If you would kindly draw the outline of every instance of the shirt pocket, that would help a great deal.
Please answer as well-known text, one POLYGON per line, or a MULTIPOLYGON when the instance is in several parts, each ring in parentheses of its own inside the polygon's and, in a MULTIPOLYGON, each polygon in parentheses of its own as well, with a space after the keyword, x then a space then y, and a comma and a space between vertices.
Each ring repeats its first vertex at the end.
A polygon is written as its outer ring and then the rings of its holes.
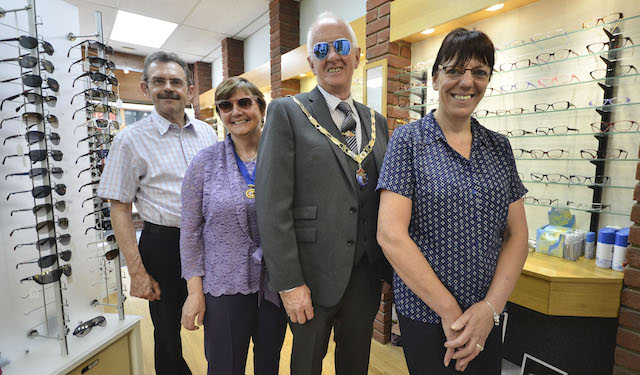
POLYGON ((302 242, 311 243, 316 242, 317 234, 317 206, 303 206, 299 207, 294 207, 293 212, 294 224, 297 242, 302 242))

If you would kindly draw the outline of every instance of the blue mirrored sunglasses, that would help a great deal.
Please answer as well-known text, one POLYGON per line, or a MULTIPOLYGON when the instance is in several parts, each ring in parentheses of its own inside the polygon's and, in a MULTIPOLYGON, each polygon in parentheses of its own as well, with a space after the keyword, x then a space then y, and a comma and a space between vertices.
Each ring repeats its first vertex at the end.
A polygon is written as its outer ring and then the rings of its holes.
MULTIPOLYGON (((344 56, 350 54, 351 45, 350 41, 346 39, 339 39, 332 42, 333 47, 337 53, 344 56)), ((319 60, 323 60, 328 56, 330 49, 328 42, 321 42, 314 45, 313 53, 315 57, 319 60)))

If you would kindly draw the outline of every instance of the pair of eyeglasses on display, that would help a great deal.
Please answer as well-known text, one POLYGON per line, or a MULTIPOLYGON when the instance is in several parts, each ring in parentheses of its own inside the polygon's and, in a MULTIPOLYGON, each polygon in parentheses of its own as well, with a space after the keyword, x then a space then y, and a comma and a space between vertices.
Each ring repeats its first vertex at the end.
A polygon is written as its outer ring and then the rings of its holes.
POLYGON ((113 48, 107 45, 97 41, 89 40, 85 40, 75 45, 70 48, 67 54, 67 57, 71 56, 70 55, 71 50, 79 46, 83 46, 86 44, 90 49, 103 50, 105 54, 111 55, 115 54, 113 48))
POLYGON ((566 30, 560 28, 546 32, 537 33, 529 37, 528 40, 520 39, 513 40, 509 42, 505 43, 503 49, 514 47, 531 42, 536 42, 541 40, 550 38, 555 37, 566 34, 566 30))
POLYGON ((97 88, 91 88, 83 91, 77 94, 72 97, 71 104, 73 104, 73 102, 76 97, 84 94, 84 99, 86 100, 101 99, 106 98, 113 101, 117 101, 118 97, 115 92, 103 89, 97 88))
POLYGON ((97 225, 95 226, 86 228, 85 232, 85 236, 90 230, 103 231, 107 231, 112 230, 112 227, 111 220, 105 220, 100 223, 102 225, 98 226, 97 225))
MULTIPOLYGON (((103 239, 87 243, 87 248, 90 244, 91 245, 106 243, 109 245, 113 245, 117 242, 115 236, 115 234, 111 233, 107 235, 106 235, 103 239)), ((105 254, 105 256, 107 260, 112 260, 118 255, 119 249, 113 249, 111 250, 105 254), (108 257, 106 255, 108 254, 111 253, 108 257)))
POLYGON ((52 254, 43 256, 37 259, 32 260, 23 262, 16 264, 16 269, 22 265, 37 263, 39 268, 47 268, 53 266, 57 262, 59 258, 67 262, 71 260, 72 254, 71 250, 66 250, 56 254, 52 254))
POLYGON ((584 203, 573 201, 566 201, 566 207, 571 208, 585 209, 588 210, 590 209, 595 210, 601 210, 606 209, 611 206, 610 205, 597 202, 591 203, 584 203))
POLYGON ((549 87, 555 85, 560 85, 569 84, 574 81, 580 82, 580 79, 574 74, 561 74, 554 77, 545 77, 541 78, 536 82, 542 87, 549 87))
POLYGON ((118 130, 120 129, 120 125, 118 121, 113 120, 101 119, 91 119, 75 127, 74 132, 81 127, 87 127, 102 130, 108 129, 112 128, 118 130))
POLYGON ((529 196, 524 196, 523 199, 525 204, 533 204, 549 206, 558 204, 558 199, 538 198, 533 197, 529 196))
POLYGON ((52 166, 49 168, 34 168, 26 172, 8 174, 5 176, 5 180, 11 176, 28 176, 31 178, 41 177, 45 178, 46 176, 50 174, 54 177, 58 179, 63 176, 63 170, 59 167, 52 166))
POLYGON ((602 157, 598 152, 598 150, 592 149, 581 149, 580 154, 581 158, 586 159, 626 159, 628 155, 628 151, 620 149, 606 149, 606 157, 602 157))
POLYGON ((534 112, 545 112, 551 110, 557 111, 560 110, 566 110, 570 108, 575 108, 576 106, 568 101, 560 101, 549 104, 550 103, 539 103, 534 105, 534 112))
POLYGON ((87 141, 90 143, 106 144, 112 141, 114 137, 114 135, 106 133, 100 133, 98 134, 94 134, 81 139, 77 142, 77 146, 82 142, 87 141))
POLYGON ((632 73, 634 74, 638 74, 637 69, 632 65, 621 65, 614 68, 598 69, 594 70, 589 73, 593 80, 597 80, 607 78, 607 76, 611 76, 609 73, 613 72, 613 76, 619 77, 628 75, 632 73))
POLYGON ((438 65, 438 70, 443 70, 446 76, 453 79, 457 79, 462 77, 466 72, 466 71, 470 71, 473 79, 479 81, 488 81, 491 76, 491 70, 489 67, 485 66, 470 68, 465 68, 461 66, 450 66, 446 67, 442 65, 438 65))
POLYGON ((337 54, 345 56, 349 54, 351 50, 351 42, 346 39, 338 39, 332 42, 321 42, 314 45, 313 49, 313 53, 316 59, 321 60, 325 59, 329 55, 331 46, 332 46, 337 54))
POLYGON ((490 96, 503 94, 504 92, 498 89, 490 87, 488 87, 485 92, 485 96, 490 96))
POLYGON ((526 112, 527 110, 523 108, 511 108, 513 109, 503 110, 496 110, 495 113, 498 116, 512 115, 519 114, 526 112))
POLYGON ((543 64, 547 63, 551 61, 560 61, 565 60, 571 57, 579 57, 580 55, 574 51, 570 49, 561 49, 551 53, 544 53, 536 56, 536 62, 539 64, 543 64))
POLYGON ((593 100, 589 102, 589 106, 601 106, 612 105, 625 104, 631 102, 631 98, 627 97, 612 97, 614 98, 601 99, 593 100))
POLYGON ((76 81, 82 78, 87 76, 94 82, 102 82, 106 81, 113 86, 118 86, 118 79, 113 76, 101 73, 102 72, 97 72, 89 71, 91 72, 86 72, 75 78, 72 84, 72 87, 76 87, 75 86, 76 81))
POLYGON ((601 133, 608 132, 610 129, 614 131, 621 132, 637 131, 640 130, 640 126, 636 121, 630 120, 620 120, 622 121, 608 122, 596 122, 590 124, 592 128, 595 133, 601 133))
POLYGON ((92 328, 96 326, 105 327, 107 322, 104 316, 99 316, 87 321, 82 323, 75 328, 72 335, 79 337, 84 337, 91 332, 92 328))
POLYGON ((568 151, 560 149, 553 149, 548 151, 544 151, 539 149, 527 150, 519 148, 515 148, 517 149, 513 149, 514 157, 517 159, 522 157, 523 155, 528 154, 531 158, 536 159, 541 159, 545 156, 550 159, 560 159, 563 155, 568 154, 568 151))
POLYGON ((536 128, 535 133, 537 135, 551 135, 578 134, 579 130, 575 128, 571 128, 566 126, 556 126, 552 127, 540 127, 536 128))
POLYGON ((252 95, 247 97, 245 97, 233 100, 219 100, 215 102, 216 106, 221 113, 228 113, 232 111, 235 103, 240 109, 246 110, 251 108, 255 100, 252 95))
POLYGON ((543 182, 545 181, 554 183, 558 183, 564 181, 568 183, 570 182, 570 178, 564 175, 555 173, 549 174, 535 173, 531 173, 530 176, 532 181, 543 182))
POLYGON ((87 214, 84 216, 82 221, 83 221, 84 223, 86 218, 95 214, 102 214, 103 217, 109 217, 110 215, 110 207, 104 207, 100 209, 87 214))
POLYGON ((114 62, 106 59, 95 56, 88 56, 78 60, 72 63, 69 68, 68 72, 70 72, 73 66, 78 63, 82 63, 86 62, 92 67, 104 67, 110 70, 115 70, 116 67, 114 62))
POLYGON ((97 104, 94 104, 90 103, 79 109, 74 112, 72 116, 72 120, 75 119, 75 115, 79 112, 81 111, 96 112, 109 112, 113 114, 118 115, 120 112, 118 108, 114 106, 106 105, 101 103, 97 104))
POLYGON ((601 24, 606 24, 620 20, 623 18, 623 13, 612 13, 608 15, 600 18, 596 18, 585 21, 581 24, 583 29, 594 27, 601 24))
POLYGON ((54 208, 60 212, 64 212, 66 209, 66 201, 58 201, 54 200, 53 204, 47 203, 43 204, 39 204, 31 208, 19 209, 11 211, 10 216, 13 216, 14 213, 21 212, 32 211, 36 217, 40 217, 45 216, 52 212, 54 208))
POLYGON ((0 121, 0 129, 2 128, 2 124, 6 121, 17 119, 21 118, 27 127, 27 129, 40 124, 45 120, 54 128, 58 128, 59 124, 58 119, 55 115, 44 115, 37 112, 26 112, 22 114, 23 115, 6 118, 0 121))
POLYGON ((23 157, 28 156, 32 163, 35 164, 36 162, 43 161, 49 156, 51 156, 53 160, 57 161, 61 161, 63 158, 63 153, 58 150, 32 150, 25 154, 19 154, 9 155, 4 158, 2 164, 5 164, 6 159, 10 158, 19 157, 23 157))
POLYGON ((31 193, 34 198, 44 198, 49 196, 53 190, 59 195, 62 196, 66 194, 66 184, 55 184, 55 183, 51 186, 45 185, 37 186, 29 190, 8 193, 7 200, 9 200, 12 195, 24 193, 31 193))
POLYGON ((535 134, 533 132, 522 129, 507 130, 501 129, 503 130, 498 130, 497 133, 508 136, 522 136, 531 135, 535 134))
POLYGON ((569 177, 571 184, 577 184, 600 185, 605 185, 609 184, 611 180, 611 176, 604 176, 600 175, 594 176, 572 175, 569 177))
POLYGON ((31 87, 41 87, 43 82, 46 82, 48 86, 43 87, 43 89, 50 89, 55 92, 58 92, 60 87, 58 81, 52 78, 48 78, 44 79, 41 76, 33 74, 25 74, 20 77, 11 78, 6 80, 0 81, 0 83, 5 83, 12 82, 17 80, 22 79, 22 83, 26 86, 31 87))
POLYGON ((20 138, 24 138, 30 146, 31 145, 43 141, 46 136, 49 141, 54 145, 58 145, 60 142, 60 134, 53 132, 46 134, 40 131, 28 131, 27 133, 23 134, 14 135, 6 137, 3 142, 3 145, 5 145, 7 140, 20 138))
MULTIPOLYGON (((17 62, 20 67, 25 68, 33 68, 37 65, 39 60, 31 55, 26 54, 18 57, 11 58, 5 59, 0 60, 0 63, 5 62, 17 62)), ((45 59, 40 59, 41 66, 47 73, 53 73, 55 69, 54 65, 50 61, 45 59)))
POLYGON ((537 65, 537 64, 529 59, 524 59, 511 63, 504 63, 499 66, 499 71, 509 71, 517 69, 527 68, 528 67, 537 65))
POLYGON ((624 37, 621 42, 616 45, 612 46, 612 42, 598 42, 590 44, 586 46, 587 51, 592 54, 599 53, 604 51, 608 51, 612 49, 623 48, 629 45, 635 45, 630 37, 624 37))
MULTIPOLYGON (((91 197, 84 199, 81 204, 81 208, 84 208, 85 203, 90 202, 92 202, 96 207, 104 204, 108 204, 110 202, 108 199, 104 199, 96 196, 91 196, 91 197)), ((91 168, 86 169, 90 171, 91 168)))
POLYGON ((20 283, 27 281, 34 281, 40 285, 44 285, 59 281, 63 274, 68 277, 70 277, 72 273, 71 264, 65 264, 59 268, 21 279, 20 283))
POLYGON ((503 93, 509 93, 515 91, 523 91, 531 89, 537 89, 537 87, 532 83, 527 81, 525 82, 520 82, 512 84, 507 84, 500 87, 500 91, 503 93))
POLYGON ((75 163, 76 165, 80 159, 86 156, 96 156, 100 159, 106 158, 108 156, 109 150, 107 149, 102 149, 98 150, 90 150, 89 152, 82 155, 78 157, 75 163))
POLYGON ((84 184, 79 188, 78 192, 81 192, 83 188, 87 187, 88 186, 92 186, 96 185, 100 183, 100 180, 95 180, 97 181, 94 181, 84 184))
POLYGON ((46 234, 53 230, 56 224, 62 229, 68 229, 69 223, 68 218, 61 218, 57 220, 50 220, 44 221, 32 226, 28 226, 14 229, 10 232, 10 238, 14 232, 22 230, 32 229, 36 229, 37 232, 41 234, 46 234))
POLYGON ((0 42, 10 42, 17 41, 22 48, 31 49, 36 49, 40 45, 42 45, 44 52, 51 56, 54 52, 53 46, 48 42, 44 41, 40 41, 33 37, 24 35, 17 37, 13 38, 1 39, 0 42))
POLYGON ((496 115, 496 113, 495 111, 483 110, 478 110, 472 113, 473 118, 474 117, 486 117, 490 115, 491 114, 496 115))
POLYGON ((16 99, 23 95, 27 102, 20 105, 16 108, 16 112, 19 112, 22 107, 26 106, 27 103, 32 104, 39 105, 44 103, 51 107, 55 107, 57 103, 57 97, 45 95, 44 96, 28 90, 18 94, 14 95, 7 98, 0 102, 0 110, 2 110, 3 106, 6 101, 11 101, 16 99))
POLYGON ((104 165, 106 164, 97 164, 99 165, 89 167, 84 169, 79 172, 77 177, 80 177, 81 174, 85 172, 91 172, 92 176, 99 177, 101 174, 104 168, 104 165))
POLYGON ((57 237, 44 238, 32 243, 19 244, 14 247, 14 251, 21 247, 35 245, 38 250, 48 250, 52 248, 56 243, 56 242, 60 242, 61 245, 65 246, 69 245, 71 238, 71 234, 64 234, 57 237))

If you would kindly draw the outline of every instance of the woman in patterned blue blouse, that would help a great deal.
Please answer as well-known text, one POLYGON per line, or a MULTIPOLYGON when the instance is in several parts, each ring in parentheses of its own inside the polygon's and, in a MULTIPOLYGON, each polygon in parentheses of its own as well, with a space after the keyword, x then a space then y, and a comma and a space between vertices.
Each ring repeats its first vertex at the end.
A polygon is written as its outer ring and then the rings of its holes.
POLYGON ((432 83, 439 96, 438 108, 416 122, 403 126, 395 131, 389 145, 378 182, 381 195, 378 228, 378 241, 395 270, 393 287, 407 365, 412 374, 446 374, 460 372, 484 375, 501 374, 501 333, 499 316, 515 286, 527 256, 527 225, 522 197, 527 191, 519 178, 509 142, 506 137, 483 127, 471 116, 484 94, 493 70, 495 49, 487 35, 482 32, 456 28, 445 38, 433 65, 432 83), (448 366, 453 358, 456 366, 448 366))

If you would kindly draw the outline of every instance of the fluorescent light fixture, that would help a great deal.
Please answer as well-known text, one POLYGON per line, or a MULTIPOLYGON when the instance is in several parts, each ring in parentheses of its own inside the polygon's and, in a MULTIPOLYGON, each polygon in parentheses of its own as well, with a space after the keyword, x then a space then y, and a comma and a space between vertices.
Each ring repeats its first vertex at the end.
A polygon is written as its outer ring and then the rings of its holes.
POLYGON ((119 10, 116 17, 113 29, 111 34, 110 39, 127 43, 156 48, 160 48, 172 33, 178 25, 174 23, 139 15, 132 13, 119 10))
POLYGON ((431 28, 427 29, 421 32, 421 34, 427 35, 432 33, 436 30, 434 28, 431 28))
POLYGON ((496 11, 502 9, 504 7, 504 3, 500 3, 495 5, 494 5, 488 8, 486 8, 486 11, 496 11))

